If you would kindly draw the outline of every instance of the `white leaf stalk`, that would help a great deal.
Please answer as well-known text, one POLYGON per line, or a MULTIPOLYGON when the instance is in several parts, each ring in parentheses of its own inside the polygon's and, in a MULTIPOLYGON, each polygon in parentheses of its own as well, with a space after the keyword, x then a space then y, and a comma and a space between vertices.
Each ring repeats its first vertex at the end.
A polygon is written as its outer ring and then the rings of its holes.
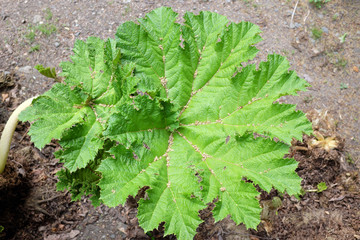
POLYGON ((18 123, 18 118, 19 114, 29 106, 30 106, 34 98, 38 97, 37 96, 26 100, 20 105, 19 105, 11 115, 9 119, 6 124, 1 136, 0 143, 0 174, 3 172, 6 164, 10 147, 12 138, 13 135, 15 130, 18 123))

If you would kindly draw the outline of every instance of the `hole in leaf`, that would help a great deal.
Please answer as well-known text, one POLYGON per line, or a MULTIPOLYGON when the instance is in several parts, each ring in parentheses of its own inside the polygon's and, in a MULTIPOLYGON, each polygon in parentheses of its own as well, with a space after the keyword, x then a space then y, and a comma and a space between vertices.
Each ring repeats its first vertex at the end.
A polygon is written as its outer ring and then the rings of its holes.
POLYGON ((227 136, 226 141, 226 145, 229 141, 230 139, 230 136, 227 136))
POLYGON ((185 46, 183 37, 182 36, 181 34, 180 36, 180 41, 179 46, 184 49, 185 46))
POLYGON ((145 143, 143 143, 143 145, 146 149, 150 150, 150 147, 145 143))

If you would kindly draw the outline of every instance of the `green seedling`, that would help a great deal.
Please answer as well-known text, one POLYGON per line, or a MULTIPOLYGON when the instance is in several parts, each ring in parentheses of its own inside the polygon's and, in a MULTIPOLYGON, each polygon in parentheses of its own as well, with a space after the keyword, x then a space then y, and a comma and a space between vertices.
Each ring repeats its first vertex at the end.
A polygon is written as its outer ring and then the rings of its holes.
POLYGON ((40 44, 35 44, 37 45, 32 46, 29 51, 30 53, 35 52, 40 50, 40 44))
POLYGON ((320 9, 325 3, 330 2, 330 0, 309 0, 309 2, 313 4, 318 8, 320 9))
POLYGON ((50 8, 47 8, 45 11, 45 19, 48 21, 52 20, 53 16, 53 14, 50 8))
POLYGON ((315 192, 320 193, 326 190, 327 190, 327 186, 325 182, 321 182, 317 185, 317 189, 313 189, 305 190, 303 188, 302 195, 303 195, 307 192, 315 192))
POLYGON ((345 33, 343 35, 339 37, 340 43, 344 43, 347 35, 349 34, 345 33))
POLYGON ((340 87, 341 90, 348 89, 348 84, 344 83, 342 83, 341 82, 340 87))
POLYGON ((335 63, 336 66, 339 67, 345 68, 348 62, 344 57, 338 57, 335 63))
MULTIPOLYGON (((353 164, 355 163, 353 158, 351 154, 350 153, 346 153, 346 160, 348 163, 353 164)), ((355 119, 353 120, 357 121, 357 119, 355 119)))
POLYGON ((328 187, 327 186, 325 182, 320 182, 317 186, 317 192, 320 193, 326 190, 327 190, 328 187))
POLYGON ((332 20, 335 21, 338 19, 339 15, 340 14, 336 13, 332 16, 332 20))
POLYGON ((44 23, 45 24, 40 24, 35 28, 39 31, 46 36, 50 36, 51 34, 56 33, 57 29, 55 25, 54 24, 44 23))
POLYGON ((321 38, 323 33, 324 32, 320 29, 315 27, 311 29, 312 35, 312 37, 316 40, 321 38))
POLYGON ((29 32, 25 35, 25 38, 31 43, 33 43, 35 39, 36 33, 35 35, 35 31, 31 28, 29 28, 29 32))

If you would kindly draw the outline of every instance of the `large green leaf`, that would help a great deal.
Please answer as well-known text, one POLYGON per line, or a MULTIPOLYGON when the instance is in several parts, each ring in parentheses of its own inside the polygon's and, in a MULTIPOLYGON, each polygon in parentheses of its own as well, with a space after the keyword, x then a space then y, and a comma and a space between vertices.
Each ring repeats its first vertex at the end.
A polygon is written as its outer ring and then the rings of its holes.
POLYGON ((168 8, 160 8, 150 13, 137 24, 130 22, 123 24, 117 31, 117 46, 122 49, 122 61, 136 63, 135 76, 140 77, 139 87, 150 94, 157 90, 158 94, 152 95, 144 94, 133 97, 133 102, 121 105, 110 118, 104 135, 120 144, 111 152, 114 156, 103 161, 98 169, 103 175, 99 185, 101 189, 101 199, 110 206, 124 204, 128 195, 135 195, 141 187, 148 186, 147 197, 139 202, 139 222, 146 232, 157 227, 161 222, 165 222, 165 234, 174 234, 180 239, 192 239, 200 222, 198 211, 217 198, 214 217, 217 222, 229 215, 237 224, 244 223, 249 228, 256 228, 260 221, 261 208, 256 198, 259 194, 254 184, 269 192, 272 188, 291 194, 299 193, 301 180, 295 172, 297 161, 285 158, 292 138, 301 139, 303 133, 311 133, 311 125, 303 113, 296 111, 293 105, 274 103, 279 97, 286 95, 296 95, 298 91, 306 90, 308 84, 289 69, 289 63, 284 57, 277 55, 268 55, 268 61, 260 64, 258 70, 254 64, 244 67, 243 63, 253 58, 258 51, 253 45, 260 40, 258 27, 250 23, 242 22, 238 24, 231 23, 224 17, 214 13, 202 12, 198 15, 186 12, 184 25, 180 27, 175 21, 176 15, 168 8))
POLYGON ((151 12, 137 22, 126 22, 117 29, 116 39, 105 42, 97 38, 90 38, 85 42, 77 41, 72 62, 62 63, 65 84, 54 85, 53 89, 34 101, 33 105, 22 114, 22 120, 35 121, 29 132, 37 147, 42 147, 53 138, 59 139, 62 149, 57 154, 67 169, 59 173, 59 189, 70 188, 75 200, 90 193, 96 205, 102 202, 112 207, 125 203, 129 195, 136 195, 140 188, 147 186, 146 197, 139 201, 138 220, 145 231, 151 231, 164 221, 165 235, 174 234, 180 239, 192 239, 200 222, 199 211, 205 208, 207 203, 215 202, 213 216, 217 222, 230 215, 236 224, 244 223, 248 228, 256 228, 260 221, 261 208, 257 199, 259 193, 255 186, 269 192, 273 188, 291 195, 299 193, 301 180, 296 173, 297 161, 286 158, 292 138, 301 139, 304 133, 312 133, 311 124, 302 112, 296 110, 294 105, 276 103, 281 96, 296 95, 298 91, 304 91, 309 85, 293 71, 289 71, 290 64, 283 56, 270 55, 265 63, 245 65, 259 52, 253 45, 261 40, 259 27, 249 22, 231 23, 226 17, 210 12, 202 12, 198 15, 186 12, 183 25, 177 23, 177 14, 165 6, 151 12))

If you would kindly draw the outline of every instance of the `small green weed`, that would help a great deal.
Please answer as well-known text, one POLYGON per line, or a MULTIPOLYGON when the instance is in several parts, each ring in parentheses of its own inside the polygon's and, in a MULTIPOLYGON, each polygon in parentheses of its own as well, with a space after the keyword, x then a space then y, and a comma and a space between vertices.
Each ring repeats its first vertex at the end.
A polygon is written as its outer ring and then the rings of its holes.
POLYGON ((327 190, 327 186, 325 182, 320 182, 317 186, 317 192, 320 193, 326 190, 327 190))
POLYGON ((344 43, 347 35, 347 33, 344 33, 343 35, 339 37, 340 43, 344 43))
POLYGON ((37 45, 32 46, 30 50, 29 51, 30 53, 35 52, 40 50, 40 44, 35 44, 37 45))
POLYGON ((335 66, 345 68, 348 62, 344 57, 339 57, 341 58, 337 58, 335 65, 335 66))
POLYGON ((35 40, 36 35, 40 32, 44 35, 48 37, 52 34, 57 32, 57 28, 54 24, 48 23, 44 23, 36 26, 29 25, 28 27, 28 31, 24 36, 28 41, 31 45, 35 40))
POLYGON ((355 163, 350 153, 346 153, 346 161, 351 164, 354 164, 355 163))
POLYGON ((49 36, 57 31, 57 29, 55 25, 53 24, 47 23, 43 23, 45 24, 41 24, 37 26, 37 30, 38 30, 43 34, 47 36, 49 36))
POLYGON ((324 4, 330 1, 331 0, 309 0, 309 2, 313 4, 318 8, 320 9, 322 6, 324 4))
POLYGON ((29 31, 25 36, 25 37, 30 43, 34 42, 36 34, 35 33, 34 29, 31 27, 29 27, 29 31))
POLYGON ((44 11, 45 15, 45 19, 48 21, 49 21, 53 18, 53 14, 50 8, 48 8, 44 11))
POLYGON ((336 13, 332 16, 332 20, 335 21, 338 19, 339 15, 340 14, 336 13))
POLYGON ((340 54, 336 52, 326 52, 326 54, 328 61, 336 67, 341 68, 345 68, 347 65, 348 61, 340 54))
POLYGON ((252 0, 243 0, 243 2, 247 5, 245 6, 250 7, 250 4, 254 1, 252 0))
POLYGON ((348 85, 345 83, 341 83, 340 86, 340 90, 343 90, 348 89, 348 85))
POLYGON ((0 233, 3 232, 4 228, 1 224, 0 227, 0 233))
POLYGON ((320 29, 316 27, 315 27, 311 29, 312 35, 312 36, 315 40, 320 39, 323 33, 324 32, 320 29))
POLYGON ((325 182, 319 182, 321 183, 317 184, 317 188, 315 189, 309 189, 307 190, 302 188, 300 191, 300 195, 303 196, 308 192, 310 193, 313 192, 320 193, 326 190, 327 190, 328 187, 327 186, 325 182))

